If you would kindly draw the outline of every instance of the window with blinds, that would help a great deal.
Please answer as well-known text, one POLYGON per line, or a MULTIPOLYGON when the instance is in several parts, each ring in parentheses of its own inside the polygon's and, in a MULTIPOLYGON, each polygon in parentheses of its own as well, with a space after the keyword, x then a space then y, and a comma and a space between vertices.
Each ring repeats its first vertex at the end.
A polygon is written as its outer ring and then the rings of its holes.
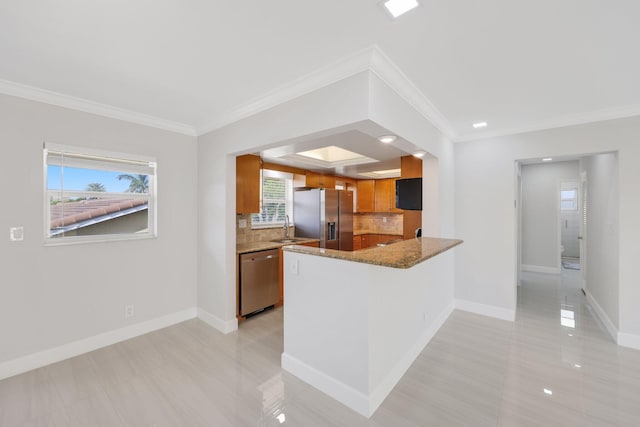
POLYGON ((571 188, 569 189, 562 189, 560 195, 561 193, 561 211, 578 211, 578 188, 571 188))
POLYGON ((252 215, 252 228, 257 228, 273 226, 285 225, 285 216, 288 215, 291 224, 293 224, 293 175, 289 173, 264 169, 263 168, 261 178, 261 195, 260 212, 252 215))
POLYGON ((44 143, 44 180, 45 206, 44 231, 45 243, 63 243, 147 238, 156 236, 156 163, 154 159, 139 156, 44 143))

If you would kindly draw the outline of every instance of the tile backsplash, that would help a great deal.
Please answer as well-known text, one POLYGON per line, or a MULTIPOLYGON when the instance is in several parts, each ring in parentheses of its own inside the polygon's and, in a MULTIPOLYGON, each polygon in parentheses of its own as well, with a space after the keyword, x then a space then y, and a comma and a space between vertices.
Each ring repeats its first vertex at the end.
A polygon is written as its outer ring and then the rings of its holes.
POLYGON ((354 214, 354 234, 390 234, 403 235, 403 213, 367 213, 365 214, 354 214))
MULTIPOLYGON (((354 214, 354 234, 388 234, 403 235, 403 214, 399 213, 369 213, 367 214, 354 214)), ((261 241, 267 241, 284 237, 284 231, 283 227, 266 228, 256 229, 251 229, 251 214, 241 214, 236 216, 236 243, 240 244, 261 241), (241 220, 246 221, 246 228, 240 228, 239 224, 241 220)), ((293 226, 290 227, 290 235, 294 236, 295 230, 293 226)))
MULTIPOLYGON (((236 216, 236 243, 239 244, 261 241, 267 241, 284 237, 284 228, 280 226, 280 227, 256 229, 251 229, 251 214, 240 214, 236 216), (240 228, 239 224, 241 220, 246 220, 246 228, 240 228)), ((290 235, 294 237, 294 227, 290 226, 290 235)))

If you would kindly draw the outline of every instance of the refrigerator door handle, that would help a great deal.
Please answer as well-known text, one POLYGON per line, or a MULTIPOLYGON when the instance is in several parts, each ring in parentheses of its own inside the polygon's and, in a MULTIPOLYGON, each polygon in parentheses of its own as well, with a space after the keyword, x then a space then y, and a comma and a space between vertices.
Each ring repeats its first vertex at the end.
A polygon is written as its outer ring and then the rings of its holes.
POLYGON ((327 227, 327 240, 330 241, 336 240, 336 223, 334 222, 328 222, 327 227))

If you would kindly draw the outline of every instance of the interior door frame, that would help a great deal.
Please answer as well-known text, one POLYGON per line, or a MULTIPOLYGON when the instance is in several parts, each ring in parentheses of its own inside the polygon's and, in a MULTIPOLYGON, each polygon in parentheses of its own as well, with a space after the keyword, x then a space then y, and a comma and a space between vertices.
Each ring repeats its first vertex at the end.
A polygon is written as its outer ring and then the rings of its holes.
POLYGON ((587 170, 580 171, 580 193, 581 197, 580 204, 580 213, 579 246, 581 277, 582 282, 581 287, 584 293, 587 289, 587 233, 588 191, 588 181, 587 170))

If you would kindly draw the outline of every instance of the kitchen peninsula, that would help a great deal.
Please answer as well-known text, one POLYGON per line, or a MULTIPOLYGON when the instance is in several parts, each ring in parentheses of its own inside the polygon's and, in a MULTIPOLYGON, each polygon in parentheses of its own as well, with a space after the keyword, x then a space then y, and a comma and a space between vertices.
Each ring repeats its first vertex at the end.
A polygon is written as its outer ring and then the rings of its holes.
POLYGON ((462 243, 461 240, 423 237, 410 239, 385 246, 349 252, 292 245, 284 247, 284 349, 281 367, 368 418, 372 415, 454 309, 454 284, 446 273, 453 267, 453 252, 448 250, 462 243))

